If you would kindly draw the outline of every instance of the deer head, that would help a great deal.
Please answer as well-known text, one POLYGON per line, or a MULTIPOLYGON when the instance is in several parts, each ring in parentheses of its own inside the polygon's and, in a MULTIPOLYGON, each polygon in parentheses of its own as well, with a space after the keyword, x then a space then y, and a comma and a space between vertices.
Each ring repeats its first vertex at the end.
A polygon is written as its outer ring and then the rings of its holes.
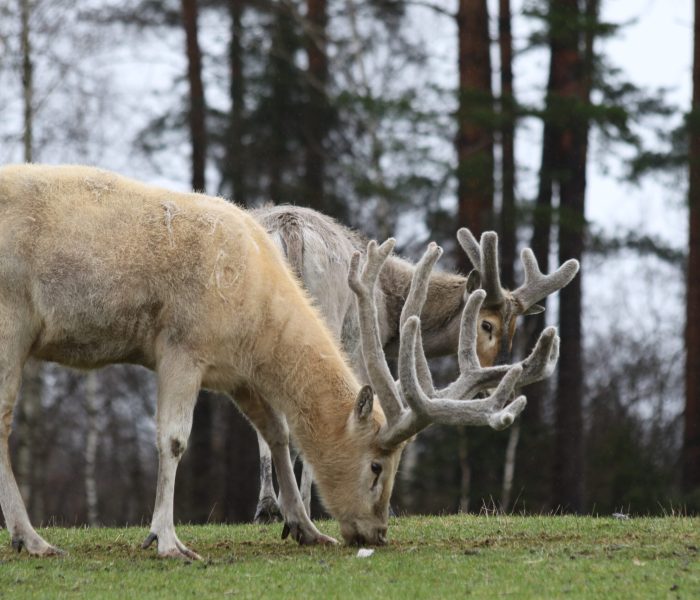
POLYGON ((483 233, 479 243, 468 229, 462 227, 457 234, 458 241, 470 260, 475 269, 467 277, 467 292, 470 293, 479 288, 483 289, 486 295, 479 316, 479 326, 477 349, 482 365, 504 364, 509 360, 517 319, 520 315, 531 315, 540 313, 545 310, 538 302, 567 285, 575 276, 579 269, 579 263, 574 259, 568 260, 553 273, 545 275, 541 272, 533 252, 528 248, 523 249, 521 255, 525 278, 524 283, 513 292, 501 287, 499 271, 498 248, 498 238, 496 233, 491 231, 483 233))
MULTIPOLYGON (((469 296, 462 314, 458 353, 460 374, 456 381, 443 389, 435 391, 422 344, 419 316, 426 298, 431 269, 443 251, 432 243, 416 267, 400 320, 399 381, 393 381, 380 340, 375 293, 377 278, 395 243, 392 239, 379 246, 373 241, 368 244, 364 268, 359 272, 360 253, 354 253, 348 279, 358 303, 362 352, 372 387, 365 386, 361 392, 347 428, 356 441, 345 449, 352 453, 355 466, 338 475, 344 485, 328 486, 343 490, 344 496, 326 495, 324 499, 330 511, 339 520, 343 537, 350 544, 384 544, 386 539, 389 501, 402 449, 415 435, 433 423, 480 426, 502 429, 510 425, 527 404, 524 396, 515 397, 516 387, 550 376, 558 359, 559 341, 554 328, 548 328, 541 335, 535 348, 527 359, 515 365, 482 367, 477 356, 477 331, 480 313, 487 296, 485 290, 476 290, 469 296), (495 387, 495 391, 484 398, 476 399, 478 394, 495 387), (354 490, 351 498, 346 494, 349 489, 354 490)), ((344 448, 338 448, 338 455, 346 455, 344 448)))

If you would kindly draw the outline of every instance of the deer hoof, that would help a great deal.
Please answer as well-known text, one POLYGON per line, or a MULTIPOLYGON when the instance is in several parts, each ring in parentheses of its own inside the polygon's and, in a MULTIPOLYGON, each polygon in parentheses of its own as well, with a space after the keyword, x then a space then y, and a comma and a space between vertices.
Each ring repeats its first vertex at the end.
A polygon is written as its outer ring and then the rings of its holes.
POLYGON ((278 504, 274 498, 266 496, 258 503, 254 519, 255 524, 268 524, 281 521, 282 517, 278 504))
POLYGON ((202 556, 182 545, 178 545, 177 547, 161 552, 159 550, 158 556, 161 558, 167 558, 182 559, 187 562, 202 561, 202 556))
POLYGON ((66 555, 64 551, 48 544, 44 540, 38 537, 38 540, 28 543, 23 537, 14 537, 11 542, 13 550, 15 550, 19 554, 23 548, 32 556, 48 557, 53 556, 59 556, 66 555))
POLYGON ((149 534, 144 541, 141 546, 141 548, 145 550, 145 549, 149 548, 151 544, 155 541, 157 541, 157 535, 154 533, 150 532, 149 534))
POLYGON ((290 536, 300 545, 305 545, 326 544, 331 545, 339 543, 333 538, 325 535, 315 530, 311 531, 305 531, 303 527, 298 523, 293 522, 291 523, 285 523, 282 533, 282 539, 285 539, 290 536))

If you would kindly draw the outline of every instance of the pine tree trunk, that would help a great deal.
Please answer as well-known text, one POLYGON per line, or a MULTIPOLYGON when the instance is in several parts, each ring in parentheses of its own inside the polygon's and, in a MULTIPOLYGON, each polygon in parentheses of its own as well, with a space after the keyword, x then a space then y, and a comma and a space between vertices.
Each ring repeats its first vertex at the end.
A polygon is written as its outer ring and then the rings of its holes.
POLYGON ((245 78, 243 66, 242 21, 244 0, 230 0, 229 4, 231 23, 231 38, 229 48, 230 76, 230 94, 231 104, 226 163, 224 167, 224 175, 230 182, 232 199, 241 206, 247 207, 249 202, 246 183, 247 161, 243 136, 244 120, 244 108, 245 78))
MULTIPOLYGON (((500 228, 499 245, 501 268, 501 280, 504 286, 513 289, 515 285, 514 276, 514 268, 516 253, 516 215, 515 188, 516 182, 514 148, 515 126, 515 102, 513 93, 511 13, 510 0, 499 0, 499 49, 501 68, 500 78, 501 82, 501 126, 500 130, 502 153, 501 176, 502 192, 502 203, 500 215, 500 228)), ((510 428, 507 449, 505 456, 501 498, 501 509, 506 512, 510 503, 520 429, 519 421, 510 428)))
POLYGON ((469 439, 466 433, 466 429, 461 426, 457 428, 458 442, 458 456, 460 468, 460 486, 459 513, 466 513, 469 511, 471 492, 471 472, 469 452, 469 439))
POLYGON ((514 266, 516 254, 516 215, 515 192, 516 181, 514 149, 515 125, 515 100, 513 94, 511 13, 509 0, 499 0, 499 48, 501 67, 501 127, 502 165, 502 203, 500 217, 500 229, 499 244, 501 264, 501 279, 505 287, 514 289, 514 266))
MULTIPOLYGON (((558 22, 566 24, 552 39, 553 51, 557 46, 563 57, 559 70, 553 72, 557 85, 559 112, 555 116, 558 136, 557 153, 560 159, 558 174, 560 200, 559 219, 559 262, 574 258, 581 261, 584 247, 585 219, 584 213, 589 122, 586 111, 590 103, 590 89, 593 65, 593 20, 597 18, 597 0, 586 0, 585 28, 568 25, 582 22, 577 0, 559 0, 553 3, 560 11, 558 22)), ((583 432, 582 404, 583 395, 582 344, 582 272, 560 292, 560 325, 561 347, 557 386, 553 492, 554 505, 564 510, 582 512, 584 503, 583 432)))
POLYGON ((98 495, 96 477, 96 466, 99 437, 99 429, 98 418, 100 406, 98 392, 99 383, 96 371, 91 371, 85 377, 85 405, 87 416, 87 431, 85 449, 85 475, 84 482, 88 524, 93 526, 99 525, 99 518, 98 495))
POLYGON ((307 14, 308 32, 306 45, 308 61, 308 75, 307 79, 308 95, 306 118, 305 183, 308 205, 317 210, 328 213, 324 195, 325 155, 324 144, 328 129, 328 114, 327 89, 328 72, 327 45, 327 11, 326 0, 307 0, 307 14))
POLYGON ((24 107, 24 133, 23 137, 24 149, 24 162, 32 162, 33 158, 33 67, 31 47, 30 32, 31 0, 21 0, 21 36, 22 58, 22 80, 24 107))
MULTIPOLYGON (((469 227, 477 237, 493 224, 493 175, 494 167, 493 144, 493 99, 491 79, 490 41, 488 27, 488 13, 486 0, 460 0, 457 18, 459 43, 459 86, 458 129, 456 138, 458 191, 458 227, 469 227)), ((458 256, 459 266, 466 272, 470 267, 468 260, 461 252, 458 256)))
MULTIPOLYGON (((205 191, 206 135, 206 107, 202 76, 201 54, 198 37, 198 8, 196 0, 182 0, 181 4, 183 24, 186 36, 186 51, 187 55, 190 108, 189 113, 189 123, 191 147, 192 189, 198 191, 205 191)), ((189 518, 201 522, 205 520, 209 505, 209 498, 206 485, 202 485, 208 478, 208 466, 212 458, 210 451, 212 407, 207 394, 201 392, 194 411, 193 426, 189 444, 188 466, 185 485, 190 511, 189 518)))
POLYGON ((687 290, 686 333, 686 391, 684 421, 683 468, 682 478, 684 491, 688 493, 700 487, 700 279, 698 275, 700 271, 700 0, 695 0, 693 85, 692 111, 690 120, 689 181, 689 248, 687 290))
POLYGON ((189 84, 189 97, 190 101, 189 124, 192 152, 191 158, 192 170, 192 189, 199 191, 205 191, 206 132, 205 119, 206 105, 202 77, 201 55, 198 37, 198 9, 196 0, 182 0, 182 18, 186 36, 186 49, 188 65, 187 75, 189 84))

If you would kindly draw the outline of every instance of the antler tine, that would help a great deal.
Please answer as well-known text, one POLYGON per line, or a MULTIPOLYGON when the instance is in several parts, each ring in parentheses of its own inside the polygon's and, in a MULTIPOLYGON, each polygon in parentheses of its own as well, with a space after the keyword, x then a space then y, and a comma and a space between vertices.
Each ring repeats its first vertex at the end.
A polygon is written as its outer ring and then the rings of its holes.
POLYGON ((501 286, 498 259, 498 237, 496 233, 492 231, 487 231, 482 234, 481 239, 481 255, 482 259, 480 271, 482 282, 482 286, 486 293, 486 306, 495 306, 503 304, 504 300, 503 290, 501 286))
POLYGON ((479 243, 469 229, 461 228, 457 233, 458 241, 474 267, 480 274, 482 287, 487 292, 486 301, 487 306, 501 305, 504 301, 503 291, 501 287, 498 260, 498 237, 494 231, 483 232, 479 243))
POLYGON ((540 335, 535 347, 528 357, 519 363, 523 366, 523 373, 520 381, 520 385, 527 385, 548 378, 555 370, 559 355, 560 340, 555 327, 547 327, 540 335))
POLYGON ((524 313, 538 301, 566 286, 575 276, 580 268, 579 261, 572 259, 568 260, 553 273, 545 275, 540 271, 536 257, 531 249, 526 248, 521 251, 521 260, 523 264, 525 275, 524 283, 513 292, 513 296, 520 304, 522 313, 524 313))
POLYGON ((525 407, 526 403, 525 397, 521 396, 506 406, 507 402, 513 397, 515 388, 522 373, 523 368, 519 365, 512 366, 502 379, 494 393, 487 398, 468 402, 452 399, 431 399, 422 389, 417 378, 415 359, 415 346, 420 323, 418 317, 412 316, 406 322, 402 330, 399 360, 399 371, 404 397, 410 409, 395 426, 386 428, 382 435, 382 443, 388 446, 395 446, 433 423, 454 425, 487 426, 499 430, 509 426, 525 407))
POLYGON ((481 248, 478 242, 469 229, 465 228, 460 228, 457 233, 457 238, 460 245, 467 255, 473 266, 477 271, 481 271, 482 259, 481 248))
MULTIPOLYGON (((442 249, 432 241, 423 256, 416 266, 414 271, 408 296, 402 310, 400 320, 400 330, 402 329, 407 319, 412 316, 420 316, 422 309, 427 297, 429 279, 433 266, 442 254, 442 249)), ((416 368, 419 381, 424 392, 429 395, 434 395, 434 390, 432 378, 424 352, 422 341, 422 335, 419 328, 417 336, 416 351, 416 368)))
POLYGON ((396 423, 403 409, 403 403, 386 361, 379 334, 379 328, 374 294, 377 278, 385 261, 395 246, 395 240, 390 238, 380 246, 373 240, 368 243, 365 264, 360 277, 359 270, 360 253, 356 251, 352 256, 348 278, 348 284, 357 297, 361 341, 363 356, 371 383, 376 393, 389 424, 396 423))

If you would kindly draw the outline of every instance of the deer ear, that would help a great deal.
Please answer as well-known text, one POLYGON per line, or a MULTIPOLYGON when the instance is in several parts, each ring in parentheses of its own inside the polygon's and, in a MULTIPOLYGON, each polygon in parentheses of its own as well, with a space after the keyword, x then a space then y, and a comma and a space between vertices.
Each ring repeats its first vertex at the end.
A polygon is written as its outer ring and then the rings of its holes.
POLYGON ((523 314, 524 315, 532 315, 539 314, 545 311, 545 307, 542 306, 537 304, 534 304, 526 310, 523 314))
POLYGON ((476 269, 472 269, 469 274, 467 278, 466 291, 470 294, 481 287, 481 278, 480 273, 476 269))
POLYGON ((355 411, 357 419, 361 421, 366 419, 370 416, 372 412, 374 396, 373 389, 368 385, 364 385, 361 389, 357 397, 355 411))

